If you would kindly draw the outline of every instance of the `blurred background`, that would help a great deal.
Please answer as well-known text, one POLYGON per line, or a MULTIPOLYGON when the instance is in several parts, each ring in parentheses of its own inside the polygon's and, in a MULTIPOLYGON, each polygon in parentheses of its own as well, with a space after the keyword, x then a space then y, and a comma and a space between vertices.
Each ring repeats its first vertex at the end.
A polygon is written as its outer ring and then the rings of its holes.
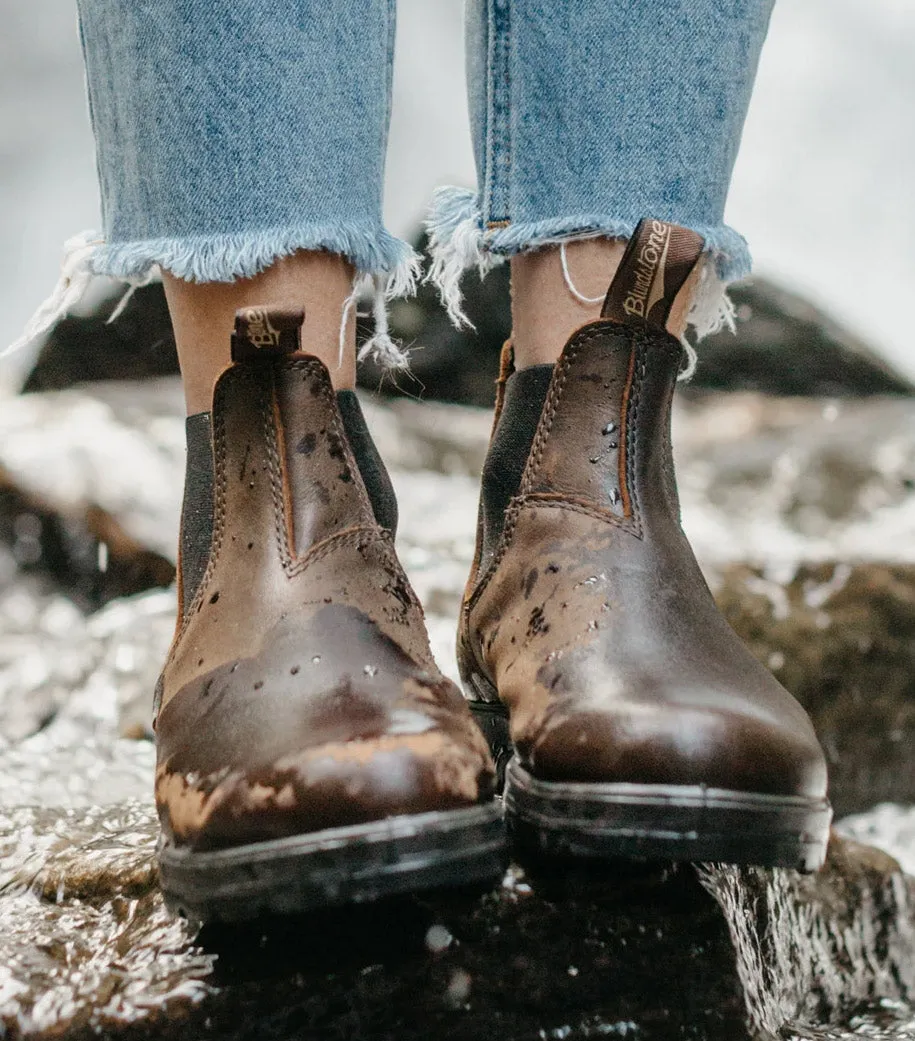
MULTIPOLYGON (((889 851, 915 877, 915 349, 908 325, 915 269, 915 3, 911 0, 778 0, 726 215, 751 243, 758 275, 734 290, 738 330, 705 341, 696 378, 675 397, 674 440, 683 524, 724 615, 754 654, 808 709, 827 755, 839 832, 889 851)), ((151 697, 174 630, 176 545, 185 458, 183 399, 160 285, 139 289, 116 323, 104 324, 119 293, 103 284, 41 343, 0 361, 0 989, 0 1038, 169 1037, 212 1037, 214 964, 185 926, 167 915, 155 883, 151 697)), ((471 560, 480 470, 487 449, 498 349, 508 330, 506 267, 464 283, 477 334, 456 334, 429 288, 391 307, 392 329, 414 349, 403 398, 363 394, 364 409, 401 503, 397 551, 424 605, 434 654, 453 676, 455 622, 471 560)), ((56 282, 63 240, 100 222, 74 0, 0 0, 0 306, 9 343, 56 282)), ((847 889, 861 936, 831 925, 811 944, 778 933, 776 967, 759 975, 750 998, 806 1024, 773 1037, 915 1038, 915 991, 912 904, 886 905, 887 893, 915 891, 895 876, 866 902, 847 889), (786 1002, 783 981, 811 980, 811 964, 826 982, 814 1005, 786 1002)), ((461 0, 401 0, 386 210, 391 230, 413 240, 433 187, 474 182, 464 97, 461 0)), ((284 953, 274 982, 219 976, 233 1038, 274 1036, 279 1009, 300 1035, 326 983, 284 953)), ((724 979, 703 940, 683 1008, 669 988, 650 987, 625 1009, 625 1035, 669 1023, 672 1036, 721 1037, 721 1010, 708 982, 724 979)), ((622 1011, 600 1022, 588 1004, 583 1017, 536 1021, 530 1037, 618 1035, 622 1011)), ((654 980, 681 933, 639 925, 654 980)), ((730 935, 779 916, 742 912, 755 895, 721 907, 730 935)), ((382 994, 375 969, 349 953, 359 993, 382 994)), ((701 936, 708 916, 682 918, 680 900, 648 891, 653 909, 670 907, 701 936)), ((346 1023, 331 1012, 325 1036, 344 1036, 359 1007, 346 997, 346 1023)), ((770 948, 747 933, 754 966, 770 948)), ((867 852, 878 874, 899 868, 867 852)), ((377 387, 382 374, 363 369, 364 385, 377 387)))
MULTIPOLYGON (((915 270, 915 117, 915 5, 909 0, 781 0, 776 5, 726 216, 749 240, 759 273, 817 304, 907 375, 915 375, 915 352, 908 326, 915 270)), ((7 338, 11 340, 56 280, 62 242, 74 232, 99 225, 92 139, 86 109, 74 0, 0 0, 0 200, 0 298, 7 338)), ((397 234, 413 237, 433 186, 442 183, 473 184, 474 175, 464 98, 461 0, 400 0, 394 104, 386 205, 389 224, 397 234)), ((0 377, 11 382, 29 366, 22 356, 4 361, 0 377)))

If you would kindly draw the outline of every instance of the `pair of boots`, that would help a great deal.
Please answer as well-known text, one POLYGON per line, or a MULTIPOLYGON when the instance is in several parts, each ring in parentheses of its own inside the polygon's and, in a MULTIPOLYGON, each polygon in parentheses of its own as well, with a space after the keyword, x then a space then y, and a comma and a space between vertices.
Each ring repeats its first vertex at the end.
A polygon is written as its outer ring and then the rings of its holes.
POLYGON ((476 554, 461 613, 457 654, 466 697, 435 667, 420 606, 393 550, 398 511, 389 479, 352 391, 335 392, 324 364, 300 350, 301 313, 240 311, 232 341, 232 364, 216 385, 212 411, 188 419, 188 466, 181 536, 178 628, 157 692, 157 803, 162 823, 161 880, 169 904, 199 919, 235 919, 496 877, 504 866, 505 836, 541 852, 586 857, 722 861, 814 869, 823 859, 830 817, 824 759, 805 712, 748 652, 719 614, 681 529, 668 432, 682 346, 664 328, 674 297, 698 257, 701 241, 673 226, 643 221, 609 290, 602 317, 574 333, 556 364, 513 371, 511 346, 504 351, 492 441, 483 474, 476 554))

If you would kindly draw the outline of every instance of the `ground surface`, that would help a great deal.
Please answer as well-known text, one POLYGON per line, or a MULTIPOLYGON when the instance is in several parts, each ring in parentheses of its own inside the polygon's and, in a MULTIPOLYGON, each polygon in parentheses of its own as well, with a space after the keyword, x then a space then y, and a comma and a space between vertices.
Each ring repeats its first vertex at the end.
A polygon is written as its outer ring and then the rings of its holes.
MULTIPOLYGON (((166 915, 155 887, 149 698, 174 622, 171 577, 183 450, 179 388, 169 380, 6 399, 0 419, 0 808, 0 1020, 9 1036, 226 1037, 372 1037, 574 1038, 599 1036, 729 1038, 778 1032, 828 1036, 905 1036, 915 951, 911 885, 887 856, 837 841, 827 871, 812 881, 781 873, 718 870, 550 877, 513 871, 492 893, 429 898, 356 915, 329 915, 240 935, 193 935, 166 915)), ((834 797, 841 813, 856 812, 846 830, 912 864, 915 709, 915 403, 905 398, 837 402, 730 395, 682 402, 675 421, 685 523, 727 616, 759 655, 810 708, 831 759, 834 797)), ((451 672, 454 616, 470 559, 478 473, 490 422, 485 412, 460 407, 367 401, 370 423, 392 468, 401 503, 400 553, 426 607, 437 656, 451 672)))

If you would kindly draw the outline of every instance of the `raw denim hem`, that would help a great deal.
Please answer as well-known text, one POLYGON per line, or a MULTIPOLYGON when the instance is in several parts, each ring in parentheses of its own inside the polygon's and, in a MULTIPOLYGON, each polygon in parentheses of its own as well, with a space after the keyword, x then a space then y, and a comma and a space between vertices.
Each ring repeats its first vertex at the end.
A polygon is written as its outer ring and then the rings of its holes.
MULTIPOLYGON (((356 267, 356 282, 371 281, 382 299, 412 295, 420 269, 420 258, 410 245, 376 224, 338 222, 331 224, 309 224, 247 232, 152 239, 111 243, 97 232, 86 231, 66 241, 60 277, 50 296, 41 304, 20 335, 2 354, 14 351, 43 335, 79 303, 95 275, 113 277, 129 282, 131 287, 108 320, 113 321, 120 313, 134 288, 154 280, 162 269, 190 282, 228 282, 256 275, 278 259, 301 250, 321 250, 345 256, 356 267)), ((372 342, 370 353, 394 357, 385 326, 372 342)))
MULTIPOLYGON (((608 215, 589 214, 534 222, 514 224, 503 227, 495 226, 483 227, 482 249, 497 255, 509 256, 553 244, 594 237, 619 238, 629 239, 635 230, 635 223, 618 219, 608 215)), ((751 265, 749 251, 745 240, 734 230, 724 225, 712 226, 687 223, 683 225, 701 235, 704 240, 704 251, 714 263, 717 275, 723 282, 732 282, 744 277, 749 273, 751 265)))
POLYGON ((342 255, 362 274, 385 275, 390 279, 390 295, 399 295, 408 291, 417 274, 419 258, 410 245, 392 235, 381 226, 351 223, 305 225, 223 234, 184 236, 100 244, 92 254, 91 269, 94 274, 111 276, 130 281, 147 279, 156 265, 180 279, 195 282, 230 282, 240 278, 250 278, 263 271, 278 259, 302 250, 321 250, 342 255))
MULTIPOLYGON (((476 267, 482 275, 507 257, 549 245, 596 237, 629 238, 635 229, 634 223, 606 214, 582 214, 531 222, 485 224, 476 192, 464 188, 448 187, 435 191, 430 217, 426 224, 432 263, 427 279, 438 287, 444 305, 455 325, 470 325, 462 309, 460 281, 465 270, 476 267)), ((746 241, 737 232, 723 224, 711 226, 684 222, 684 226, 703 236, 705 245, 698 289, 688 320, 699 338, 733 323, 733 309, 726 295, 726 285, 750 273, 751 260, 746 241)))

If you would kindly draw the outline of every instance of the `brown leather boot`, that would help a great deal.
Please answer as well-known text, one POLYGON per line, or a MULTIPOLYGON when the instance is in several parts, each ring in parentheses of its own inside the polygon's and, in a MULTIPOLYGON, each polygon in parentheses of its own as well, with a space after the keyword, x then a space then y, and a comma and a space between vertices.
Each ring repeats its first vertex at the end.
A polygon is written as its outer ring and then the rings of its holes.
POLYGON ((555 366, 538 366, 512 373, 511 348, 504 355, 493 438, 484 471, 476 560, 466 591, 458 640, 459 663, 467 694, 501 766, 507 762, 504 798, 508 823, 516 838, 541 850, 586 856, 717 861, 815 869, 824 857, 831 812, 826 800, 826 761, 803 709, 750 654, 719 613, 680 525, 670 442, 670 408, 683 353, 680 343, 664 329, 674 298, 700 255, 703 240, 684 229, 648 220, 638 228, 605 301, 602 319, 585 325, 572 336, 555 366))
POLYGON ((503 833, 500 810, 493 800, 494 772, 488 749, 458 689, 440 673, 431 656, 422 611, 393 550, 396 507, 392 488, 352 392, 334 393, 326 367, 298 347, 302 313, 239 311, 232 343, 233 363, 216 385, 212 412, 188 419, 189 450, 179 570, 180 619, 157 694, 157 805, 163 830, 160 860, 162 886, 169 904, 197 919, 237 919, 497 876, 502 868, 503 833))

